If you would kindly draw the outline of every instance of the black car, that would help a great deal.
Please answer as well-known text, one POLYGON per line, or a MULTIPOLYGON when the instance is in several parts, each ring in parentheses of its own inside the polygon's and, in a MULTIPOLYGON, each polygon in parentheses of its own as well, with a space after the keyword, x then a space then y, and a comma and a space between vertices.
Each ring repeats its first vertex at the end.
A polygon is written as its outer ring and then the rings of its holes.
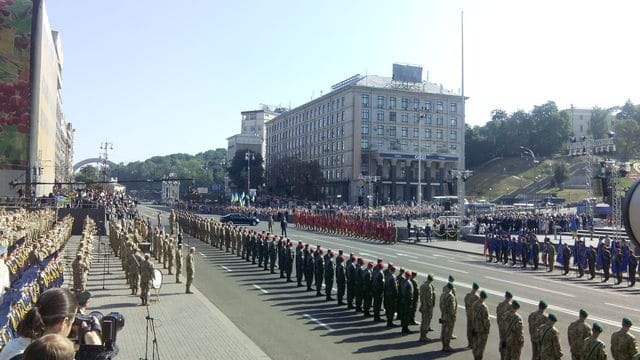
POLYGON ((224 223, 243 224, 256 225, 261 221, 256 217, 250 216, 244 215, 246 214, 234 213, 230 213, 220 218, 220 221, 224 223))

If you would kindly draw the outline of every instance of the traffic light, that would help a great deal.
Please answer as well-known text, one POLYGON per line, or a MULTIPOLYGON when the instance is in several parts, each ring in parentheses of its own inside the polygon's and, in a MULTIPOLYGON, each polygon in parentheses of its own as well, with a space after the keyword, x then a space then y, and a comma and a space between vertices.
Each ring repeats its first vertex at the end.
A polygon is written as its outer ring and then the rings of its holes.
POLYGON ((361 195, 359 196, 358 197, 358 203, 360 206, 364 206, 365 204, 365 197, 361 195))

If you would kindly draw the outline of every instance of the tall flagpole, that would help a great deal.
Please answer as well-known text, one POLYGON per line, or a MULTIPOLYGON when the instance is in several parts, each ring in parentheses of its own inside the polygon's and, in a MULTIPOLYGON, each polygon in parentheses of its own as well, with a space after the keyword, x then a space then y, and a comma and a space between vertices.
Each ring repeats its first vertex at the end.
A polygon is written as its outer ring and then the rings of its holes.
POLYGON ((460 216, 461 222, 458 226, 462 227, 462 220, 465 215, 465 206, 464 202, 465 194, 465 183, 464 179, 468 176, 465 175, 465 139, 466 127, 465 123, 466 121, 465 106, 464 83, 464 36, 463 13, 461 10, 461 103, 462 107, 461 120, 461 138, 458 163, 458 168, 460 173, 458 177, 458 215, 460 216))

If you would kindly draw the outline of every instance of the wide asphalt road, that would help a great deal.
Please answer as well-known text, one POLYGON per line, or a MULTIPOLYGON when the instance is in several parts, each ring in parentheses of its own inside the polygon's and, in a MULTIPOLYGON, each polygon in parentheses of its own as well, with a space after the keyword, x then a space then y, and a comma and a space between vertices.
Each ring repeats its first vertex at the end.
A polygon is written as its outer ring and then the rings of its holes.
MULTIPOLYGON (((366 359, 433 359, 444 357, 455 359, 472 359, 471 351, 466 348, 466 318, 464 310, 464 297, 475 280, 490 295, 486 302, 491 315, 491 332, 485 353, 487 359, 498 359, 498 335, 495 311, 506 290, 511 291, 522 306, 519 312, 524 320, 525 334, 524 359, 532 352, 527 323, 528 314, 535 310, 540 299, 545 299, 549 304, 549 312, 555 313, 559 319, 556 325, 561 334, 561 345, 566 358, 570 356, 567 334, 567 326, 577 318, 578 309, 585 308, 590 312, 589 322, 598 321, 604 326, 603 340, 609 345, 611 333, 619 329, 622 317, 627 316, 636 322, 631 332, 637 336, 640 331, 640 309, 636 306, 639 290, 602 284, 595 280, 591 281, 560 275, 559 271, 549 273, 486 263, 484 257, 408 244, 385 245, 369 241, 339 237, 297 230, 292 225, 288 230, 289 239, 321 246, 325 249, 343 249, 346 254, 354 252, 370 259, 382 258, 399 266, 418 272, 418 283, 422 284, 428 272, 434 274, 438 299, 448 275, 454 275, 459 307, 455 331, 458 338, 450 343, 456 350, 454 354, 441 353, 441 343, 436 340, 426 343, 417 342, 419 334, 401 335, 399 328, 387 329, 384 323, 377 323, 333 302, 328 302, 294 283, 289 283, 237 257, 187 236, 189 244, 196 247, 197 255, 195 286, 219 308, 246 334, 274 359, 335 359, 343 356, 366 359)), ((141 215, 150 217, 154 223, 158 209, 139 205, 141 215)), ((432 327, 437 331, 428 335, 438 340, 440 327, 437 322, 440 312, 436 305, 432 327)), ((254 227, 258 230, 266 230, 266 222, 254 227)), ((418 331, 418 326, 413 326, 412 330, 418 331)), ((415 320, 420 321, 419 311, 415 320)))

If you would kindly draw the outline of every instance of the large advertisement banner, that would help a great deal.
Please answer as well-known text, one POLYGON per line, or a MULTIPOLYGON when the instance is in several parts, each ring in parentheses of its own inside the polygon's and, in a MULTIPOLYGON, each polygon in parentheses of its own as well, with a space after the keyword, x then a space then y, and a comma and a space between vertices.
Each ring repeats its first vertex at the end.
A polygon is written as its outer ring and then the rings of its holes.
POLYGON ((28 165, 30 123, 31 89, 30 68, 32 24, 34 4, 33 0, 0 0, 0 169, 26 169, 28 165))

